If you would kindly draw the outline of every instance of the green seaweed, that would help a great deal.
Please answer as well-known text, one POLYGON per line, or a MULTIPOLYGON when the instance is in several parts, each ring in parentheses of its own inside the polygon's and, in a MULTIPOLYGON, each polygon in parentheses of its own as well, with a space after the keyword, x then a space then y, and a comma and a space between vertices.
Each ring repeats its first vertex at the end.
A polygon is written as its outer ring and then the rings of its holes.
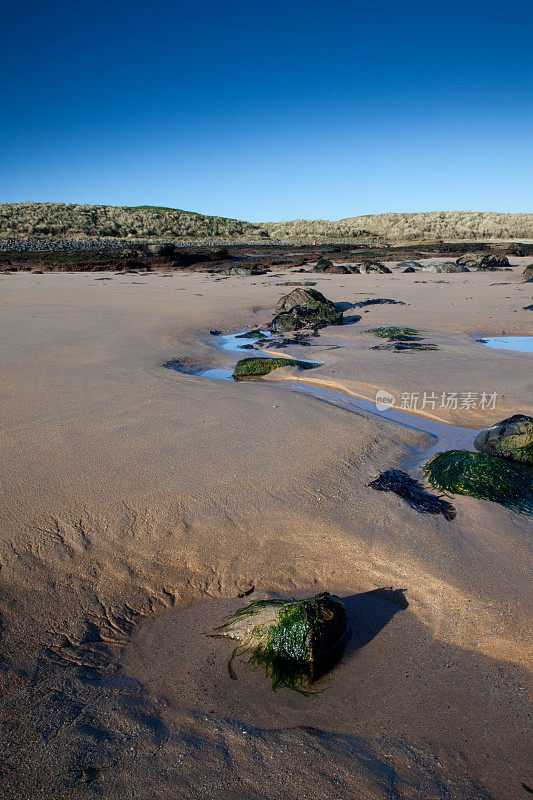
POLYGON ((391 341, 410 341, 423 338, 419 330, 407 327, 403 328, 392 326, 387 327, 381 327, 370 329, 369 332, 380 338, 385 338, 391 341))
POLYGON ((283 687, 308 695, 313 693, 309 686, 323 671, 317 669, 317 654, 321 656, 322 666, 329 664, 327 657, 338 655, 344 643, 348 630, 346 612, 340 600, 326 592, 308 598, 287 600, 276 599, 255 601, 237 611, 222 625, 217 628, 222 634, 235 624, 250 619, 250 624, 240 644, 234 649, 228 662, 228 673, 235 681, 236 675, 232 665, 235 658, 248 654, 248 663, 264 669, 267 677, 271 680, 273 690, 283 687), (277 613, 263 624, 253 625, 253 618, 263 612, 277 609, 277 613))
POLYGON ((233 377, 236 380, 244 380, 263 376, 278 368, 288 366, 296 366, 305 369, 311 369, 320 366, 319 363, 303 361, 297 359, 285 358, 272 358, 251 357, 240 360, 234 368, 233 377))
POLYGON ((460 494, 498 503, 517 513, 529 515, 533 514, 533 486, 531 477, 497 457, 463 450, 452 450, 437 454, 424 466, 423 473, 432 487, 446 494, 460 494))

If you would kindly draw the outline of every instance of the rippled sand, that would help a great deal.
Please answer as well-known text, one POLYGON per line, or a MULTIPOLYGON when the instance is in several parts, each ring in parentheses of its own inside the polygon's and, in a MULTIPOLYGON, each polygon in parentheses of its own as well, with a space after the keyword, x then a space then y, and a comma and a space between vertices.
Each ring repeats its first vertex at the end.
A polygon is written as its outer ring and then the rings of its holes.
MULTIPOLYGON (((2 443, 0 573, 2 715, 0 783, 4 797, 207 798, 503 798, 520 796, 528 758, 526 666, 530 657, 530 522, 490 503, 456 497, 457 520, 421 515, 394 496, 365 487, 380 470, 400 466, 432 442, 422 433, 367 415, 358 415, 270 385, 226 383, 168 371, 160 366, 171 358, 204 368, 232 363, 210 346, 209 329, 233 330, 268 320, 277 298, 286 291, 273 277, 220 280, 201 274, 130 276, 100 282, 93 274, 1 276, 2 443), (333 589, 346 598, 355 632, 343 659, 315 699, 270 690, 260 674, 239 664, 237 683, 227 677, 228 642, 204 636, 250 586, 287 595, 333 589), (371 592, 386 585, 405 590, 406 609, 371 592)), ((435 416, 473 430, 516 412, 531 413, 531 356, 492 350, 474 342, 474 336, 530 335, 530 286, 520 283, 518 267, 514 273, 318 277, 317 288, 337 302, 389 296, 410 305, 373 307, 353 324, 323 331, 317 343, 339 342, 342 350, 311 349, 323 364, 312 379, 372 399, 378 387, 393 392, 497 392, 497 409, 436 409, 435 416), (367 350, 375 341, 366 329, 391 324, 423 328, 440 350, 410 354, 367 350)), ((275 377, 300 379, 292 368, 275 377)), ((288 351, 308 358, 309 348, 288 351)))

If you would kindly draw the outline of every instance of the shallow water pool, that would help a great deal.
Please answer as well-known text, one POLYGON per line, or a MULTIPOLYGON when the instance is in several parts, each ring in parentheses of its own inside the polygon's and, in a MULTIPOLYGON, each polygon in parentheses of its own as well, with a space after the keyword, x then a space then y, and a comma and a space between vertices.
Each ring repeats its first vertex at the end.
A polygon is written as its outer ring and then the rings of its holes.
POLYGON ((488 347, 496 349, 501 349, 524 353, 533 354, 533 336, 513 336, 509 337, 489 337, 477 340, 482 344, 488 347))

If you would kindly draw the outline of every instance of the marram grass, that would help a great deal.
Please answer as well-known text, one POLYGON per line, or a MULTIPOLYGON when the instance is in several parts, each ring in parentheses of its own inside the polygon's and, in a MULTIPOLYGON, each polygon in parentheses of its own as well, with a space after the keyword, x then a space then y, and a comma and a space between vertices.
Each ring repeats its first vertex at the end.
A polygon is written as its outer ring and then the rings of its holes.
POLYGON ((330 663, 328 659, 340 653, 348 632, 348 624, 344 606, 338 598, 326 592, 300 600, 289 600, 273 599, 256 601, 237 611, 222 625, 215 629, 222 635, 239 640, 239 644, 233 651, 228 664, 228 671, 232 679, 237 679, 232 665, 235 658, 246 654, 250 664, 264 668, 267 677, 271 680, 273 690, 284 687, 308 694, 312 693, 310 686, 313 680, 325 671, 321 668, 330 663))
POLYGON ((452 450, 437 454, 423 467, 423 473, 432 487, 446 494, 460 494, 498 503, 518 513, 529 515, 533 514, 533 485, 531 477, 497 457, 463 450, 452 450))

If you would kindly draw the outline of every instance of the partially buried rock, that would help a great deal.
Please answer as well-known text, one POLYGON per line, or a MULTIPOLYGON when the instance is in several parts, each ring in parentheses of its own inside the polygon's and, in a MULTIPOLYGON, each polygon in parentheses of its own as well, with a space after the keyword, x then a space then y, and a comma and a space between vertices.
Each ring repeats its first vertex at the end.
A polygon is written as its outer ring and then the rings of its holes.
POLYGON ((476 269, 479 271, 496 271, 510 266, 508 259, 505 255, 500 254, 474 253, 467 253, 457 259, 457 264, 468 267, 470 269, 476 269))
POLYGON ((494 424, 490 428, 480 431, 474 442, 476 449, 486 454, 528 465, 533 465, 533 416, 518 414, 494 424))
POLYGON ((361 274, 370 274, 374 273, 379 274, 389 274, 393 271, 380 262, 363 262, 360 267, 361 274))
POLYGON ((337 325, 342 324, 342 311, 336 308, 335 304, 318 291, 310 288, 298 288, 279 300, 276 309, 277 314, 268 327, 273 331, 280 332, 293 331, 308 327, 315 328, 321 328, 330 325, 337 325))
POLYGON ((291 688, 305 693, 310 690, 310 684, 324 673, 339 657, 349 634, 349 626, 344 605, 338 597, 325 592, 309 598, 289 601, 278 599, 256 601, 239 610, 216 630, 216 635, 225 636, 239 642, 228 663, 228 670, 232 679, 236 678, 232 663, 236 657, 247 655, 250 663, 264 668, 274 690, 281 687, 291 688))
POLYGON ((530 264, 524 269, 523 274, 523 280, 525 281, 529 281, 533 280, 533 264, 530 264))
POLYGON ((402 268, 404 272, 414 272, 417 270, 422 268, 422 264, 416 261, 402 261, 397 264, 397 268, 402 268))
POLYGON ((455 262, 450 261, 446 262, 442 261, 436 261, 422 268, 422 271, 436 273, 450 273, 467 272, 471 271, 467 267, 455 262))
POLYGON ((232 377, 237 381, 251 379, 264 376, 278 368, 287 366, 296 367, 303 369, 312 369, 321 365, 316 363, 287 358, 272 358, 250 357, 241 360, 236 364, 232 377))

